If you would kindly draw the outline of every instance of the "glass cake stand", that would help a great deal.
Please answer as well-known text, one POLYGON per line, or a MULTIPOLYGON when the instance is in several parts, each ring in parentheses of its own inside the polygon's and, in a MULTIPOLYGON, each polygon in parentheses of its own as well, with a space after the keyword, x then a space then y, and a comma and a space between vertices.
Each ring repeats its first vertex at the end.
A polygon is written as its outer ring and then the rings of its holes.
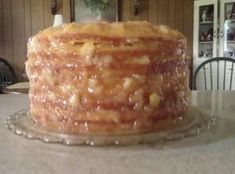
POLYGON ((162 143, 173 140, 179 140, 183 138, 190 137, 198 135, 203 132, 211 129, 215 123, 216 118, 214 114, 204 112, 196 108, 191 107, 187 113, 181 118, 185 118, 169 122, 163 121, 159 124, 164 125, 164 129, 160 129, 155 132, 148 133, 128 134, 109 134, 105 135, 95 134, 69 134, 57 131, 58 132, 47 129, 47 128, 35 123, 31 118, 28 109, 24 109, 11 115, 7 118, 6 123, 7 128, 17 135, 21 135, 29 139, 35 139, 40 140, 47 143, 57 143, 67 145, 89 145, 93 146, 114 145, 122 145, 145 144, 157 144, 162 143))

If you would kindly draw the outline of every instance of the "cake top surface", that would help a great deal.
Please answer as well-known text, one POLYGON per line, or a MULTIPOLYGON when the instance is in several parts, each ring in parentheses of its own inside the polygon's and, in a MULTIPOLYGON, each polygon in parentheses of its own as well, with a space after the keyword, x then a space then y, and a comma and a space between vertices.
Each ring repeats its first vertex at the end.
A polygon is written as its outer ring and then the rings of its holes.
POLYGON ((154 25, 148 22, 144 21, 129 21, 127 22, 114 22, 116 23, 100 22, 94 23, 80 24, 76 23, 64 24, 60 26, 56 27, 51 27, 40 32, 35 36, 38 37, 52 37, 65 34, 76 34, 90 36, 99 37, 122 38, 150 38, 155 39, 153 38, 172 39, 185 39, 184 35, 183 34, 164 25, 154 25))

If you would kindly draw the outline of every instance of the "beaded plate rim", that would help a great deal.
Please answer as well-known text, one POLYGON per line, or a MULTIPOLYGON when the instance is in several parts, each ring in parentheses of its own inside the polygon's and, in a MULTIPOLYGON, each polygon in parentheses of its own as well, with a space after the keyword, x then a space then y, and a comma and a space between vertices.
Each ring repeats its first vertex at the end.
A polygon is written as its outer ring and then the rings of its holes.
POLYGON ((29 109, 23 109, 14 113, 9 116, 5 122, 6 127, 16 135, 20 135, 28 139, 35 140, 40 140, 46 143, 55 143, 67 145, 85 145, 96 146, 119 145, 124 145, 147 144, 161 144, 165 142, 179 140, 184 138, 191 137, 199 135, 203 132, 210 130, 214 126, 216 121, 216 117, 214 114, 203 111, 195 107, 190 107, 189 110, 183 118, 186 118, 176 122, 174 128, 169 128, 169 130, 148 133, 130 134, 111 134, 107 135, 91 134, 71 134, 60 132, 53 131, 49 130, 42 126, 33 122, 31 118, 29 113, 29 109))

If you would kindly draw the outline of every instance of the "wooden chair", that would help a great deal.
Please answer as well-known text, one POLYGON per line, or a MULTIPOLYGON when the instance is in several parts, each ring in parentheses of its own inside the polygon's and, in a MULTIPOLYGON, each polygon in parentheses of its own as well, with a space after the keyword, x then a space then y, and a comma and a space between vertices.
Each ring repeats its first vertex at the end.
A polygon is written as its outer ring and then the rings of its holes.
POLYGON ((9 63, 3 58, 0 58, 0 94, 2 90, 2 89, 9 85, 10 85, 17 82, 17 77, 13 69, 9 63))
POLYGON ((233 78, 235 78, 234 71, 235 71, 235 67, 234 62, 235 64, 235 59, 226 57, 215 57, 217 58, 212 58, 205 61, 198 66, 194 74, 193 79, 193 89, 198 90, 202 89, 203 90, 231 90, 235 88, 235 85, 233 85, 233 78))

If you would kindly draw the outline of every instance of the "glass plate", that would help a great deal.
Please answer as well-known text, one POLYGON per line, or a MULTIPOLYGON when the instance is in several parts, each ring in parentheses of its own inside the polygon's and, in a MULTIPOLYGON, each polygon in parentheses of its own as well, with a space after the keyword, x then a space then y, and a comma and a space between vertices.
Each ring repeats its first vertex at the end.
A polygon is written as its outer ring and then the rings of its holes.
POLYGON ((209 130, 215 123, 216 117, 212 114, 207 113, 193 107, 192 106, 183 118, 181 119, 169 122, 164 122, 158 123, 164 125, 164 129, 149 133, 129 134, 122 134, 124 135, 116 134, 101 135, 95 134, 68 134, 66 133, 53 131, 33 122, 29 113, 28 109, 24 109, 9 116, 6 121, 6 125, 9 130, 18 135, 22 135, 29 139, 35 139, 40 140, 47 143, 58 143, 68 145, 89 145, 93 146, 110 145, 127 145, 153 143, 155 144, 162 143, 173 140, 179 140, 186 137, 190 137, 198 135, 202 132, 209 130))

